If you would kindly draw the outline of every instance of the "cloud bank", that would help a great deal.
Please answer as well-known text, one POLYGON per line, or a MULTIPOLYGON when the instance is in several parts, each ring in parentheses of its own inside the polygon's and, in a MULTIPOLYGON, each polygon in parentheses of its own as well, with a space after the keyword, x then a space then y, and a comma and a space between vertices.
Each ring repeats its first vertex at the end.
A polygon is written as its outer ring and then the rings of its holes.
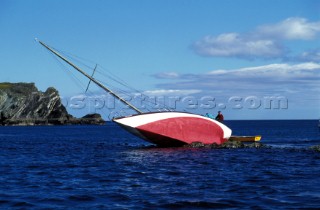
MULTIPOLYGON (((296 94, 300 98, 309 95, 313 97, 320 97, 320 87, 319 83, 320 77, 320 64, 312 62, 306 62, 298 64, 277 63, 266 65, 234 69, 227 70, 225 69, 217 69, 204 74, 176 74, 175 78, 166 83, 158 84, 158 88, 164 89, 195 90, 193 89, 201 90, 201 94, 211 94, 230 96, 235 94, 246 95, 269 95, 278 94, 287 95, 296 94)), ((160 78, 160 74, 154 76, 159 79, 160 78)))
MULTIPOLYGON (((216 36, 208 35, 192 44, 192 48, 196 53, 202 56, 217 57, 233 57, 245 59, 254 59, 258 58, 267 59, 273 59, 287 56, 289 49, 285 46, 284 41, 293 40, 314 40, 320 35, 320 22, 311 22, 304 18, 295 17, 293 18, 289 18, 276 24, 272 24, 259 26, 252 31, 243 34, 237 33, 224 33, 216 36)), ((308 54, 305 53, 304 60, 308 60, 308 54)), ((311 61, 314 60, 313 55, 310 55, 311 61)))

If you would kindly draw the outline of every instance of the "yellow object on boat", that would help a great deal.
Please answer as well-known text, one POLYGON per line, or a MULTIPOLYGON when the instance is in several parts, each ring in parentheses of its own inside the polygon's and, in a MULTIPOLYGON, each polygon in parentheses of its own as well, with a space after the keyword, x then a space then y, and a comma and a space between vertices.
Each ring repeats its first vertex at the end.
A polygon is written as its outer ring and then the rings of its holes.
POLYGON ((228 139, 231 140, 246 142, 254 142, 259 141, 261 140, 261 136, 259 135, 255 135, 257 136, 232 136, 228 139))

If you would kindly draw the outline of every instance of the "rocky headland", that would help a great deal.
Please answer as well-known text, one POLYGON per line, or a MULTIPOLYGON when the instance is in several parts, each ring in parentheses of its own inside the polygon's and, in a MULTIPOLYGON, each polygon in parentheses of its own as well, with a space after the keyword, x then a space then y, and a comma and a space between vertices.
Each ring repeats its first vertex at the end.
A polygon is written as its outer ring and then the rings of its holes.
POLYGON ((61 101, 58 91, 54 88, 50 87, 44 92, 38 90, 34 83, 0 83, 0 126, 13 125, 63 125, 86 124, 92 124, 97 125, 106 124, 99 114, 90 114, 80 118, 76 118, 69 114, 61 101))

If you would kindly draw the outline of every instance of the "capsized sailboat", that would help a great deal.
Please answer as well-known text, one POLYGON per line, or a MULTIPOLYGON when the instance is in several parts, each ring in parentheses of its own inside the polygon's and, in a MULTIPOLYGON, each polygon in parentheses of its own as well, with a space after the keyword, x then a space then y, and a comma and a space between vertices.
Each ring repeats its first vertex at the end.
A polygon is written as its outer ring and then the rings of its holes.
POLYGON ((161 146, 180 146, 194 142, 201 142, 205 144, 222 144, 230 138, 232 131, 225 125, 213 119, 196 114, 191 113, 174 111, 152 112, 142 112, 141 110, 122 98, 110 89, 72 63, 55 50, 44 43, 36 39, 41 45, 68 64, 98 86, 103 89, 136 112, 136 114, 123 117, 112 118, 112 120, 129 132, 151 143, 161 146))

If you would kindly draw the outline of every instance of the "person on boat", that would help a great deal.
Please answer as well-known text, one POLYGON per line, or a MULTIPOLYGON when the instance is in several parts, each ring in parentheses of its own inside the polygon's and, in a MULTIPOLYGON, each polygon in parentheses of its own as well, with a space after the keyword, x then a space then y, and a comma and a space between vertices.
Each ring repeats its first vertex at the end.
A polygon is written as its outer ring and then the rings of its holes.
POLYGON ((215 120, 220 121, 218 122, 222 122, 224 119, 224 117, 222 113, 220 112, 222 111, 218 111, 218 113, 216 117, 215 116, 215 120))
POLYGON ((212 119, 215 119, 213 115, 209 113, 206 113, 205 116, 212 119))

